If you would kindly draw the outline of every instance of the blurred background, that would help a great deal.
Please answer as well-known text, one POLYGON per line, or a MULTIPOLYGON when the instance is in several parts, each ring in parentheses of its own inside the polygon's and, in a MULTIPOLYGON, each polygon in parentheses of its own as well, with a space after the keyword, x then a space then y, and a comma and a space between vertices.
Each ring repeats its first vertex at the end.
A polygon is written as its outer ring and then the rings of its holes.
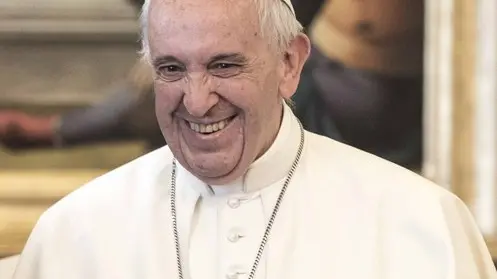
POLYGON ((135 9, 130 3, 123 0, 86 1, 68 0, 35 1, 24 0, 20 1, 0 1, 0 201, 0 258, 19 253, 39 215, 51 204, 87 181, 144 153, 145 145, 139 140, 112 142, 91 142, 66 148, 57 148, 47 141, 36 136, 36 129, 41 128, 44 117, 79 110, 99 103, 119 88, 136 62, 138 45, 138 28, 135 9), (22 123, 26 115, 31 117, 22 123))
MULTIPOLYGON (((411 169, 455 193, 469 206, 487 240, 492 255, 497 258, 497 183, 495 174, 497 163, 497 2, 493 0, 445 0, 426 2, 419 0, 384 0, 364 1, 342 0, 293 0, 296 12, 313 42, 313 52, 304 70, 299 88, 294 97, 296 113, 308 130, 336 139, 411 169)), ((19 0, 0 2, 0 259, 19 254, 39 215, 53 203, 91 179, 165 144, 155 121, 150 68, 138 60, 139 40, 137 14, 141 0, 19 0)))

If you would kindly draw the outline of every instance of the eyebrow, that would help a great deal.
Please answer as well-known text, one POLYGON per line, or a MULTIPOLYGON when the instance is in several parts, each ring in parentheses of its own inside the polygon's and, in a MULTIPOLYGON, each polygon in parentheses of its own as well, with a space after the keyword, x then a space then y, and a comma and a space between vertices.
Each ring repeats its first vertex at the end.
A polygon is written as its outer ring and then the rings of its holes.
POLYGON ((243 64, 247 63, 247 59, 243 54, 239 53, 226 53, 222 54, 219 54, 214 56, 210 59, 208 64, 218 61, 224 60, 228 60, 233 62, 243 64))
MULTIPOLYGON (((218 61, 227 60, 235 63, 246 64, 248 60, 243 54, 239 53, 222 53, 214 56, 210 58, 207 64, 210 64, 218 61)), ((152 63, 154 67, 157 67, 165 63, 174 63, 183 64, 183 62, 174 56, 170 55, 166 55, 164 56, 160 56, 154 59, 152 63)))
POLYGON ((154 67, 158 67, 161 64, 174 62, 177 63, 181 63, 181 61, 175 57, 170 55, 165 55, 167 56, 160 56, 154 59, 152 63, 154 67))

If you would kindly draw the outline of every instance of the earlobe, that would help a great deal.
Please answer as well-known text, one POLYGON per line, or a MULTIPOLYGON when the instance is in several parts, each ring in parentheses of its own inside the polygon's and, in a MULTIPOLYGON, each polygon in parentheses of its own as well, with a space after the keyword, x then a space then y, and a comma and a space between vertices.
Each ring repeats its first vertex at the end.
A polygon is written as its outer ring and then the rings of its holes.
POLYGON ((280 84, 280 92, 283 98, 289 99, 295 92, 298 86, 303 67, 308 58, 310 54, 311 45, 309 38, 305 34, 301 33, 292 40, 285 53, 284 58, 284 70, 282 82, 280 84))

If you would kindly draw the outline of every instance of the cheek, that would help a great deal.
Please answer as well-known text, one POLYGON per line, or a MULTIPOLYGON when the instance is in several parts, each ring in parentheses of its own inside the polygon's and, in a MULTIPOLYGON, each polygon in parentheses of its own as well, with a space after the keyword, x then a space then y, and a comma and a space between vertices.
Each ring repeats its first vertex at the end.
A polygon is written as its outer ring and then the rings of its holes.
POLYGON ((168 128, 172 123, 172 115, 179 105, 182 99, 181 89, 180 91, 179 88, 165 84, 155 84, 154 88, 155 96, 155 106, 156 116, 159 124, 163 130, 168 128))
POLYGON ((175 111, 181 101, 182 97, 181 91, 179 87, 167 84, 162 84, 156 83, 154 87, 155 97, 155 106, 158 113, 165 114, 170 114, 175 111))
POLYGON ((232 80, 219 83, 215 91, 225 100, 232 105, 236 107, 244 113, 246 118, 246 122, 252 129, 252 125, 262 122, 264 117, 271 113, 271 112, 267 110, 274 106, 274 102, 278 100, 277 94, 278 96, 277 88, 269 87, 267 86, 275 83, 267 83, 267 77, 263 76, 252 77, 254 76, 236 80, 232 80))

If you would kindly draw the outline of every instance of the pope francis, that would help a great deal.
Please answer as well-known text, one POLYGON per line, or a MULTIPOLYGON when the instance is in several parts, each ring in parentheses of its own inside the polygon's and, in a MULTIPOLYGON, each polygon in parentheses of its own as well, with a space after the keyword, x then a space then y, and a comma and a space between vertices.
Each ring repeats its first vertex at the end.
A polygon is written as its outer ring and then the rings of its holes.
POLYGON ((15 279, 187 279, 305 279, 310 278, 359 279, 497 279, 489 253, 473 219, 465 205, 451 193, 398 166, 335 141, 305 131, 286 103, 296 89, 301 71, 310 51, 310 41, 302 32, 289 0, 149 0, 143 6, 143 56, 154 68, 157 119, 168 146, 148 154, 90 182, 59 202, 43 214, 30 236, 14 275, 15 279))

